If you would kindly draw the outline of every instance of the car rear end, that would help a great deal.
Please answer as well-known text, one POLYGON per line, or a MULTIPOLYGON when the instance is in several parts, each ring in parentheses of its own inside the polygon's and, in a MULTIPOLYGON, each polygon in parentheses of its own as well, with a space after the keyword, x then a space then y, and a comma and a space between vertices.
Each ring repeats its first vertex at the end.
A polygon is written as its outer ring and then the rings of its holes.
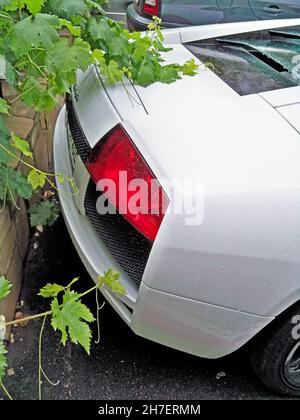
MULTIPOLYGON (((300 88, 290 63, 291 51, 298 52, 300 35, 299 19, 289 22, 258 22, 210 26, 166 31, 166 41, 173 50, 165 54, 167 62, 184 62, 194 57, 200 65, 199 75, 169 85, 155 84, 145 89, 124 80, 124 85, 110 86, 94 66, 85 73, 78 73, 78 78, 59 117, 55 132, 54 153, 56 171, 74 178, 80 190, 75 197, 67 184, 60 186, 59 196, 66 224, 79 255, 93 280, 111 267, 120 272, 126 295, 119 295, 106 288, 102 289, 103 294, 122 318, 136 334, 176 349, 207 358, 218 358, 235 351, 267 327, 269 361, 261 350, 266 341, 264 333, 259 351, 255 350, 255 369, 270 387, 290 393, 292 388, 283 384, 280 375, 293 378, 295 370, 299 381, 299 339, 291 336, 291 320, 300 302, 299 272, 300 262, 300 172, 299 165, 300 147, 299 136, 300 88), (168 208, 153 221, 143 218, 138 220, 119 211, 103 213, 99 210, 99 200, 110 208, 112 203, 99 184, 99 178, 115 179, 115 170, 136 174, 147 183, 150 177, 167 197, 168 208), (169 182, 189 177, 204 180, 205 188, 204 217, 202 223, 187 225, 185 216, 173 212, 174 199, 168 188, 169 182), (210 71, 200 64, 209 58, 213 65, 210 71)), ((121 207, 117 200, 112 207, 121 207)))
MULTIPOLYGON (((203 4, 200 2, 194 2, 186 4, 185 0, 179 1, 151 0, 135 0, 127 7, 127 22, 128 28, 132 31, 145 31, 155 15, 162 19, 162 26, 165 28, 177 28, 192 25, 215 23, 222 21, 223 13, 217 6, 217 4, 207 1, 203 4)), ((237 18, 240 20, 245 20, 242 15, 237 18)), ((234 20, 234 13, 232 20, 234 20)))
MULTIPOLYGON (((184 116, 165 115, 170 135, 176 129, 178 140, 174 138, 174 152, 179 145, 183 146, 187 153, 177 151, 174 156, 182 155, 181 161, 171 158, 168 141, 162 142, 156 130, 167 136, 164 125, 157 124, 157 114, 162 122, 165 116, 160 112, 169 108, 173 94, 186 99, 191 96, 188 91, 184 96, 185 85, 183 81, 171 86, 156 85, 148 89, 139 89, 127 81, 125 90, 122 86, 113 88, 109 87, 96 68, 92 66, 87 73, 78 75, 78 82, 73 88, 61 113, 56 127, 54 151, 56 171, 66 173, 69 177, 73 177, 79 188, 79 194, 74 197, 68 185, 61 186, 60 199, 65 220, 76 249, 92 279, 97 282, 98 277, 111 267, 121 273, 121 280, 127 291, 125 296, 117 295, 107 288, 102 290, 104 295, 127 324, 139 335, 168 346, 203 357, 216 358, 232 352, 241 346, 272 320, 273 316, 258 315, 236 308, 210 303, 195 294, 196 290, 207 293, 209 289, 207 281, 201 288, 195 275, 198 269, 194 263, 188 268, 189 260, 198 256, 190 247, 194 247, 198 229, 190 229, 186 232, 183 218, 167 210, 154 230, 145 229, 146 222, 139 225, 122 214, 99 214, 97 203, 102 194, 96 187, 98 174, 102 172, 102 164, 109 161, 113 167, 126 170, 127 157, 121 154, 119 160, 105 152, 105 145, 109 144, 115 135, 123 137, 130 150, 139 155, 138 161, 134 156, 132 165, 143 166, 141 177, 151 175, 166 194, 169 201, 167 180, 174 177, 182 167, 188 168, 184 162, 191 161, 188 150, 196 146, 180 142, 180 134, 184 128, 185 118, 189 118, 189 111, 184 116), (163 92, 162 101, 156 99, 155 93, 163 92), (172 160, 177 165, 172 167, 175 172, 171 175, 172 160), (167 121, 170 116, 174 126, 167 121), (150 104, 155 99, 155 105, 150 104)), ((183 45, 173 45, 172 60, 185 61, 193 56, 183 45)), ((201 75, 201 84, 205 83, 206 75, 214 79, 213 73, 208 72, 201 75)), ((192 78, 189 88, 194 90, 192 78)), ((177 108, 174 100, 172 107, 177 108)), ((237 101, 234 93, 233 100, 237 101)))
POLYGON ((146 30, 149 24, 152 20, 154 16, 160 16, 161 12, 161 8, 162 0, 134 0, 133 3, 128 6, 127 11, 127 23, 129 30, 134 31, 142 31, 146 30))
MULTIPOLYGON (((272 321, 272 317, 262 317, 212 305, 154 288, 146 284, 152 272, 160 269, 163 276, 163 265, 175 263, 168 260, 167 251, 163 249, 163 244, 168 235, 172 216, 166 214, 155 238, 149 239, 120 214, 99 214, 97 210, 97 201, 102 194, 96 189, 96 185, 86 166, 87 158, 97 146, 91 147, 91 143, 87 144, 85 134, 88 130, 89 121, 76 106, 76 93, 74 89, 59 117, 56 128, 54 150, 56 171, 65 173, 74 179, 79 189, 79 194, 73 197, 71 188, 67 185, 62 186, 59 193, 63 215, 72 240, 80 257, 92 279, 97 283, 98 277, 111 267, 121 273, 121 281, 126 290, 126 296, 115 294, 108 288, 101 289, 104 296, 121 317, 136 334, 176 349, 200 356, 211 358, 220 357, 237 349, 246 341, 245 330, 251 333, 272 321), (234 330, 234 334, 228 334, 228 329, 234 330)), ((138 142, 128 122, 120 120, 104 90, 99 94, 96 102, 92 101, 91 106, 86 112, 96 116, 91 109, 99 105, 103 128, 96 133, 101 140, 106 137, 107 121, 110 120, 110 131, 115 127, 120 125, 138 142)), ((98 76, 93 72, 90 77, 96 81, 98 76)))

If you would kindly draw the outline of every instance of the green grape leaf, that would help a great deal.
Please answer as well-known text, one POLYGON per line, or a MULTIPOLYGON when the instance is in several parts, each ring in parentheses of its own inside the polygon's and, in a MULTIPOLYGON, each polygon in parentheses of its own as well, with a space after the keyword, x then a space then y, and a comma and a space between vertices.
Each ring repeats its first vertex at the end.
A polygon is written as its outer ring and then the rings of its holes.
POLYGON ((108 3, 109 0, 101 0, 97 2, 97 1, 90 0, 86 0, 86 4, 87 4, 89 8, 94 9, 95 9, 102 14, 106 14, 106 11, 102 8, 100 4, 103 4, 108 3))
POLYGON ((0 300, 4 299, 5 298, 10 294, 12 286, 11 282, 8 280, 3 276, 1 276, 0 279, 0 300))
POLYGON ((5 167, 0 169, 0 200, 4 201, 8 198, 15 202, 16 196, 27 199, 31 197, 33 192, 32 188, 28 183, 26 177, 18 171, 9 167, 5 167))
POLYGON ((113 37, 108 43, 108 53, 111 58, 118 58, 122 59, 122 63, 125 65, 129 64, 129 60, 128 58, 130 51, 130 44, 129 44, 127 39, 124 35, 120 34, 117 34, 119 35, 113 37))
POLYGON ((4 114, 9 115, 10 113, 10 108, 6 100, 0 97, 0 114, 4 114))
POLYGON ((162 67, 160 73, 160 82, 168 84, 172 83, 181 78, 179 74, 176 66, 171 65, 167 65, 162 67))
POLYGON ((132 54, 132 57, 133 63, 137 65, 141 63, 143 60, 145 56, 146 52, 149 46, 143 43, 136 46, 132 54))
POLYGON ((118 282, 114 282, 111 287, 113 293, 122 295, 126 295, 126 290, 124 286, 120 283, 118 282))
POLYGON ((103 276, 99 276, 99 280, 100 286, 104 286, 105 285, 108 287, 115 293, 123 295, 126 295, 126 290, 122 283, 119 281, 120 275, 120 273, 111 269, 110 269, 106 272, 105 272, 103 276))
POLYGON ((44 201, 40 203, 33 206, 29 208, 30 219, 30 223, 32 227, 41 226, 52 226, 55 222, 59 216, 60 209, 58 203, 55 201, 44 201))
POLYGON ((102 61, 99 63, 99 67, 101 72, 105 78, 109 81, 110 84, 115 84, 123 79, 124 74, 123 70, 119 67, 118 63, 114 60, 110 60, 109 64, 107 66, 106 62, 102 61))
POLYGON ((181 67, 181 71, 183 75, 193 76, 197 74, 197 70, 199 69, 199 65, 197 65, 194 59, 192 59, 188 61, 182 66, 181 67))
POLYGON ((69 77, 70 74, 73 77, 75 77, 76 69, 79 68, 84 71, 88 68, 91 59, 90 54, 90 48, 89 44, 85 42, 81 39, 76 38, 72 46, 68 45, 68 39, 62 39, 53 47, 48 51, 48 56, 46 62, 46 66, 48 73, 56 73, 63 77, 69 77))
POLYGON ((98 49, 94 49, 92 52, 91 57, 92 61, 96 61, 98 64, 102 62, 104 60, 105 63, 105 57, 103 51, 102 51, 98 49))
POLYGON ((47 3, 47 8, 49 8, 52 12, 53 13, 63 18, 70 19, 73 17, 82 16, 87 9, 88 8, 84 0, 49 0, 47 3))
POLYGON ((144 60, 140 66, 139 70, 136 77, 136 80, 138 84, 144 87, 146 87, 157 80, 157 76, 156 73, 158 68, 159 68, 153 59, 149 56, 147 56, 144 60))
POLYGON ((7 356, 6 358, 7 351, 6 349, 3 341, 0 341, 0 383, 4 377, 6 373, 7 363, 7 356))
POLYGON ((52 302, 51 308, 53 312, 51 324, 54 330, 59 330, 62 334, 61 341, 65 346, 68 336, 69 336, 72 342, 76 344, 80 344, 90 355, 91 331, 89 324, 90 322, 94 321, 94 317, 88 308, 80 300, 80 295, 68 289, 63 296, 63 301, 61 306, 55 297, 52 302))
POLYGON ((65 290, 65 287, 62 286, 57 284, 49 284, 51 283, 47 284, 42 288, 41 287, 39 294, 37 295, 44 297, 44 298, 55 297, 61 292, 65 290))
POLYGON ((62 173, 58 173, 57 175, 56 173, 57 181, 58 183, 63 184, 65 181, 65 175, 62 173))
POLYGON ((43 0, 24 0, 24 2, 26 6, 31 14, 36 15, 36 14, 41 12, 42 6, 43 6, 45 1, 43 0))
POLYGON ((39 14, 34 17, 30 16, 20 21, 14 25, 10 38, 10 45, 17 58, 27 54, 31 49, 41 47, 46 49, 46 50, 50 48, 58 41, 59 37, 56 29, 59 25, 59 21, 58 17, 46 14, 39 14))
POLYGON ((22 95, 22 101, 27 105, 39 111, 48 111, 52 110, 57 103, 56 98, 53 93, 50 89, 45 89, 45 86, 33 77, 29 75, 25 80, 21 87, 22 95))
POLYGON ((33 155, 29 145, 28 141, 21 138, 12 133, 12 145, 18 150, 22 152, 25 156, 33 158, 33 155))
POLYGON ((46 182, 47 178, 46 179, 46 174, 35 169, 32 169, 29 173, 27 177, 27 179, 28 183, 32 186, 33 190, 35 190, 39 188, 43 188, 46 182))
POLYGON ((172 48, 166 47, 164 47, 163 43, 161 41, 157 40, 155 40, 154 42, 153 40, 153 45, 157 51, 163 52, 167 52, 172 51, 172 48))
POLYGON ((102 40, 106 42, 108 42, 116 33, 114 29, 109 25, 109 21, 107 18, 103 18, 103 17, 97 20, 94 16, 89 21, 88 26, 88 30, 91 37, 93 41, 97 41, 102 40))
POLYGON ((59 19, 59 22, 60 28, 65 27, 68 29, 71 34, 75 37, 80 37, 81 35, 81 30, 80 26, 75 26, 69 21, 65 19, 59 19))
POLYGON ((0 6, 5 7, 3 8, 7 11, 15 11, 19 9, 24 7, 24 0, 0 0, 0 6))

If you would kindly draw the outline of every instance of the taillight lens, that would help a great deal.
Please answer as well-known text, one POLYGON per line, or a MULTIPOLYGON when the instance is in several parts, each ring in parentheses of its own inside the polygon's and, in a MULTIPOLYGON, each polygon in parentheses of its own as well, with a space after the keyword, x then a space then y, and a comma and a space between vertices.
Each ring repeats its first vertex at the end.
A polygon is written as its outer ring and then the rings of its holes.
POLYGON ((97 185, 100 180, 109 180, 113 182, 115 189, 108 188, 103 192, 111 204, 138 230, 147 238, 152 241, 155 239, 167 208, 169 204, 169 200, 164 191, 151 170, 138 150, 122 127, 118 125, 105 137, 87 160, 86 166, 92 178, 97 185))
POLYGON ((158 16, 159 12, 159 0, 145 0, 144 4, 143 9, 144 12, 151 15, 155 15, 158 16))

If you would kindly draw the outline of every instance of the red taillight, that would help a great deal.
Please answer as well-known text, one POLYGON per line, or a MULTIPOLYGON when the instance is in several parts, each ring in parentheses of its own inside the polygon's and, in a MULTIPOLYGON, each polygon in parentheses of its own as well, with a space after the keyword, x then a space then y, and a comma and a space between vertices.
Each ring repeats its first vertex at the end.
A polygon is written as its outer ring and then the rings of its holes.
POLYGON ((113 182, 115 189, 106 188, 103 192, 111 204, 138 230, 149 240, 154 241, 169 203, 168 198, 149 167, 127 134, 121 126, 116 126, 101 142, 99 146, 93 152, 86 162, 86 166, 92 178, 97 185, 100 180, 109 180, 113 182), (136 200, 139 195, 140 198, 136 200))
POLYGON ((151 15, 155 15, 158 16, 159 12, 159 0, 145 0, 144 4, 143 9, 144 12, 151 15))

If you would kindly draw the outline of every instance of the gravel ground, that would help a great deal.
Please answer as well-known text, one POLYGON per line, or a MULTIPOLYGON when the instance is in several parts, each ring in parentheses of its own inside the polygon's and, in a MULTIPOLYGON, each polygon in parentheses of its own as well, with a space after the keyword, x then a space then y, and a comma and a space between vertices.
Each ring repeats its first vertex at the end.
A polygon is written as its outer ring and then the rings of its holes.
MULTIPOLYGON (((58 334, 53 332, 48 324, 43 337, 43 365, 45 371, 52 381, 59 381, 59 385, 54 387, 45 382, 43 389, 43 399, 222 399, 275 399, 280 398, 267 390, 254 375, 243 352, 237 353, 229 357, 214 361, 205 360, 176 351, 135 336, 107 303, 101 314, 101 341, 99 345, 93 344, 90 358, 80 347, 68 343, 64 349, 60 344, 58 334)), ((36 296, 36 292, 47 282, 67 283, 75 276, 81 275, 80 289, 85 290, 91 286, 91 280, 82 265, 70 240, 63 222, 61 219, 56 225, 33 239, 27 260, 24 284, 20 299, 24 301, 23 313, 31 314, 49 309, 43 299, 36 296)), ((24 327, 13 328, 14 343, 9 345, 9 367, 13 368, 14 374, 6 378, 5 382, 14 399, 37 399, 37 381, 38 339, 41 322, 36 320, 24 327)), ((92 299, 86 302, 94 308, 96 303, 92 299)))

